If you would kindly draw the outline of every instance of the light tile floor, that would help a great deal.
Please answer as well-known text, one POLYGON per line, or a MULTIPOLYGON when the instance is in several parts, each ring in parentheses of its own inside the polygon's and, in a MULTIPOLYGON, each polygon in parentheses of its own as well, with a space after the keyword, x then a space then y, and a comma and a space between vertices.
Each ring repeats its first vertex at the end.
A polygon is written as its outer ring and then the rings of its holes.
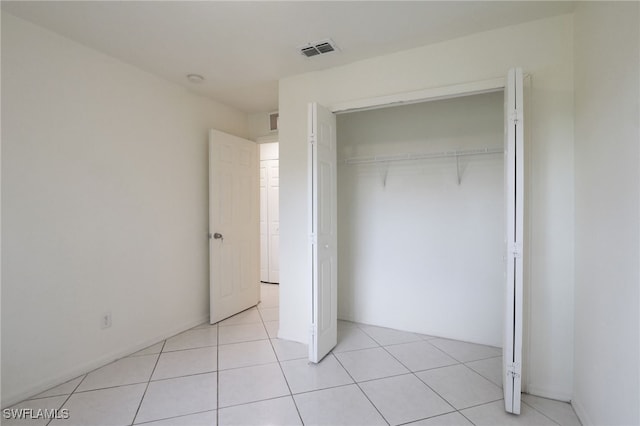
POLYGON ((460 425, 555 425, 580 426, 579 421, 569 404, 523 394, 521 416, 504 413, 501 386, 501 349, 373 326, 340 321, 338 325, 338 346, 318 365, 307 363, 307 345, 277 339, 278 317, 278 286, 262 284, 262 301, 259 305, 215 325, 203 324, 40 394, 11 408, 52 409, 68 408, 70 418, 65 420, 3 420, 2 425, 80 425, 84 426, 145 424, 149 426, 234 425, 460 425))

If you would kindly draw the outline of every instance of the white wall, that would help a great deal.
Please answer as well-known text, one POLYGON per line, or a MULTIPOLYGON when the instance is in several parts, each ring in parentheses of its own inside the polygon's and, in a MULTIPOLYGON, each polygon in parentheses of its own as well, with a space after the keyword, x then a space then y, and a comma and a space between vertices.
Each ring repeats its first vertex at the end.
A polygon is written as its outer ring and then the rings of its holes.
POLYGON ((2 402, 3 406, 208 319, 208 250, 207 129, 212 127, 241 136, 247 136, 246 114, 189 93, 184 89, 21 20, 2 13, 2 402), (101 314, 112 311, 113 326, 101 331, 101 314))
POLYGON ((460 158, 461 182, 459 186, 455 158, 372 164, 344 164, 346 158, 503 147, 503 92, 487 94, 339 115, 337 119, 338 137, 338 225, 339 275, 338 316, 342 319, 502 347, 502 324, 504 296, 503 261, 503 154, 460 158))
POLYGON ((574 405, 584 425, 640 425, 640 308, 639 303, 640 269, 640 155, 639 108, 640 88, 640 8, 637 2, 584 2, 575 11, 575 97, 576 225, 575 356, 574 405))
POLYGON ((481 33, 458 39, 362 61, 341 67, 289 77, 280 81, 279 108, 280 113, 281 229, 281 257, 288 260, 281 265, 280 337, 306 342, 311 315, 310 277, 308 273, 307 150, 306 134, 307 102, 315 101, 328 106, 347 101, 505 76, 509 67, 520 66, 532 75, 529 140, 531 180, 528 190, 530 234, 529 317, 524 325, 529 327, 530 353, 526 361, 528 389, 534 393, 569 400, 572 392, 573 349, 573 216, 573 122, 572 15, 566 15, 481 33))
POLYGON ((270 131, 270 116, 271 112, 261 112, 259 113, 253 113, 248 115, 248 131, 249 133, 248 138, 259 143, 278 142, 278 131, 270 131))

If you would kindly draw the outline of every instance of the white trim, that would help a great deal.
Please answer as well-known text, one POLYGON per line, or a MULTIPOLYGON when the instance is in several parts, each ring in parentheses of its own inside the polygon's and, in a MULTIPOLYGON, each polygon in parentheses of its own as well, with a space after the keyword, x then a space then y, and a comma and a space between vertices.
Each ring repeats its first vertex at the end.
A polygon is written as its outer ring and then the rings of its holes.
POLYGON ((500 77, 492 79, 426 89, 357 100, 344 102, 333 105, 329 110, 335 113, 343 113, 367 110, 407 104, 438 100, 498 91, 504 89, 506 82, 505 77, 500 77))
POLYGON ((272 134, 261 136, 256 138, 255 142, 258 144, 271 143, 280 141, 279 140, 279 138, 278 131, 273 131, 272 134))
POLYGON ((3 392, 1 406, 4 408, 33 397, 54 387, 74 379, 106 365, 112 362, 125 357, 176 335, 182 332, 204 323, 209 323, 209 314, 199 316, 196 320, 188 321, 177 327, 172 328, 163 333, 159 334, 152 338, 143 340, 141 342, 123 349, 114 351, 98 358, 67 370, 63 373, 57 375, 53 378, 44 380, 28 388, 28 390, 6 396, 6 392, 3 392))
POLYGON ((527 394, 532 395, 563 402, 572 402, 572 395, 569 393, 552 389, 547 389, 539 387, 529 384, 527 388, 527 394))

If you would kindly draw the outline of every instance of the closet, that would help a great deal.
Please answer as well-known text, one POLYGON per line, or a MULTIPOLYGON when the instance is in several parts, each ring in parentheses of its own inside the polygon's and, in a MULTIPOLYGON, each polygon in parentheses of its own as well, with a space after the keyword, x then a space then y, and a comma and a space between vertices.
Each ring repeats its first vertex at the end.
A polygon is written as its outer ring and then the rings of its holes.
POLYGON ((347 320, 502 347, 504 300, 504 122, 504 92, 496 92, 337 115, 338 281, 338 318, 347 320))
POLYGON ((274 143, 264 143, 259 145, 260 149, 260 245, 261 249, 260 258, 260 281, 270 283, 279 283, 279 171, 278 142, 274 143))

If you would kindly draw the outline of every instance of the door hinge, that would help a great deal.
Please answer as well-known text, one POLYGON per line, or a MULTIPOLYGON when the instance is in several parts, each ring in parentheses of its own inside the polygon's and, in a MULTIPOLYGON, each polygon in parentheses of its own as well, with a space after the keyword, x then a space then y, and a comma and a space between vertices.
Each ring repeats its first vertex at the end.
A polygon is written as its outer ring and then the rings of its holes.
POLYGON ((523 113, 522 109, 513 109, 509 112, 508 116, 509 120, 511 120, 515 122, 513 123, 518 123, 523 121, 523 113))
POLYGON ((311 339, 312 341, 313 339, 317 333, 317 326, 316 328, 315 324, 311 324, 309 330, 310 335, 311 339))
POLYGON ((309 237, 309 241, 312 245, 316 245, 317 243, 317 235, 315 234, 310 234, 309 237))
POLYGON ((513 242, 515 243, 510 243, 509 248, 509 256, 513 258, 518 259, 522 258, 522 245, 521 243, 517 243, 513 242))
POLYGON ((316 135, 313 133, 309 135, 308 140, 310 144, 315 144, 317 140, 316 135))
POLYGON ((520 363, 514 363, 507 363, 506 368, 506 373, 508 377, 519 378, 521 375, 521 368, 520 363))

